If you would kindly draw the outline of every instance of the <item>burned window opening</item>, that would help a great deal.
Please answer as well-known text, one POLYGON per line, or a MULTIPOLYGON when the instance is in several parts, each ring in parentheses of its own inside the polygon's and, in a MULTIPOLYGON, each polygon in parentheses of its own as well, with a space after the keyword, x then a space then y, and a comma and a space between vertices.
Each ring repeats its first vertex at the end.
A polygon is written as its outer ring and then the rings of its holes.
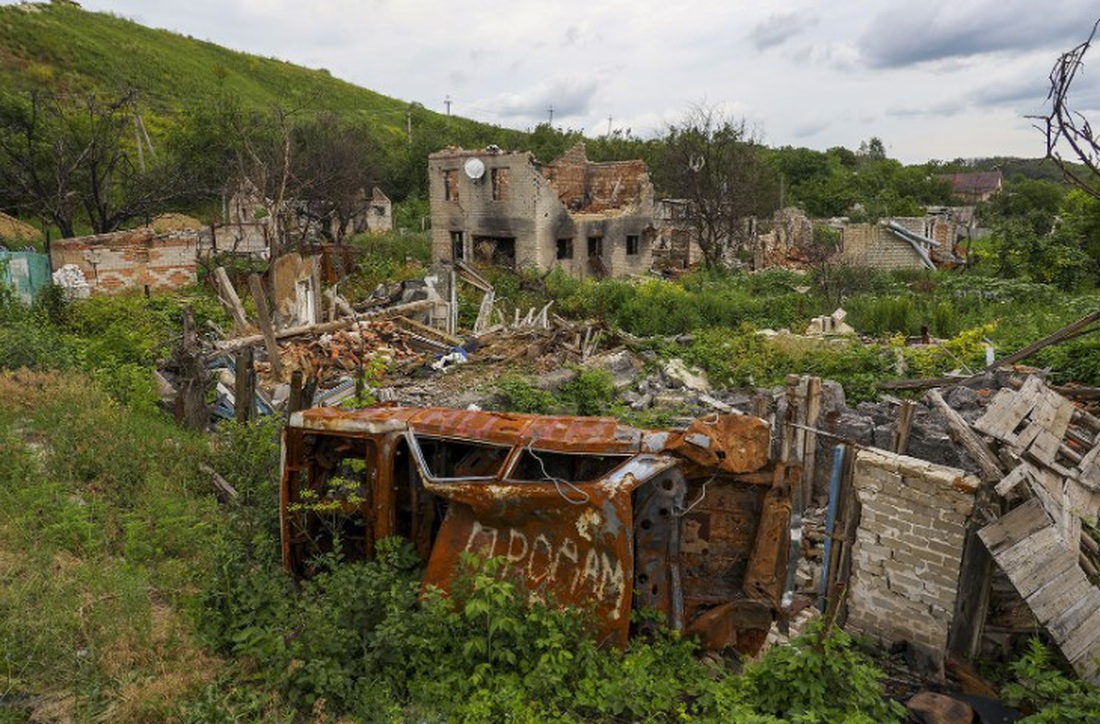
POLYGON ((465 251, 464 235, 462 231, 451 231, 450 233, 452 250, 452 260, 465 260, 466 256, 465 251))
POLYGON ((629 256, 637 256, 640 252, 640 235, 635 235, 631 234, 626 236, 626 254, 629 256))
POLYGON ((474 261, 479 264, 497 266, 510 269, 515 269, 516 250, 515 250, 515 238, 501 237, 475 236, 473 240, 474 254, 474 261))
POLYGON ((509 447, 459 440, 416 435, 413 439, 419 449, 428 475, 435 480, 474 479, 487 479, 494 478, 500 473, 510 451, 509 447))
POLYGON ((457 183, 457 171, 452 169, 443 171, 444 195, 445 200, 451 202, 455 202, 459 201, 459 195, 457 183))
POLYGON ((574 247, 572 238, 557 239, 557 249, 556 258, 559 260, 571 260, 574 256, 574 247))
POLYGON ((542 450, 536 450, 528 447, 522 451, 509 479, 523 482, 560 481, 567 481, 571 483, 584 483, 593 481, 606 476, 630 457, 621 455, 603 455, 564 453, 542 450))
POLYGON ((492 200, 497 201, 506 200, 508 197, 508 190, 509 168, 493 168, 491 174, 492 200))

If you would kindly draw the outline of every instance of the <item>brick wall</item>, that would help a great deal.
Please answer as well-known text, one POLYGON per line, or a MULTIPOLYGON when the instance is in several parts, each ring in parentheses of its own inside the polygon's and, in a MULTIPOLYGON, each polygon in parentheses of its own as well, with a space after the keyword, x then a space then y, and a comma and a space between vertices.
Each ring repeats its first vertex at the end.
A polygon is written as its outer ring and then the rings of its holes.
POLYGON ((110 294, 132 288, 161 292, 174 291, 195 284, 197 280, 197 253, 208 231, 184 230, 158 234, 146 227, 134 230, 52 241, 50 251, 51 265, 54 271, 67 264, 74 264, 81 269, 93 291, 110 294))
POLYGON ((925 268, 920 257, 909 243, 893 235, 883 226, 876 224, 848 224, 842 228, 842 258, 850 264, 880 269, 925 268))
POLYGON ((872 636, 886 643, 907 641, 942 667, 955 602, 967 519, 972 509, 979 480, 964 471, 878 450, 863 449, 856 454, 852 483, 861 510, 856 538, 853 545, 846 628, 872 636))

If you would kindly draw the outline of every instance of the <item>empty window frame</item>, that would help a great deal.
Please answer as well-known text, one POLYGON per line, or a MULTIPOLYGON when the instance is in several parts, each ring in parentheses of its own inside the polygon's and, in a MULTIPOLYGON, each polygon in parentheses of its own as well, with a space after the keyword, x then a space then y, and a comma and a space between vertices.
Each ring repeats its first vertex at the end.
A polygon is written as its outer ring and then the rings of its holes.
POLYGON ((629 256, 637 256, 640 252, 640 236, 635 234, 628 234, 626 237, 626 254, 629 256))
POLYGON ((497 201, 505 200, 508 198, 509 180, 509 168, 493 168, 491 174, 492 200, 497 201))
POLYGON ((428 477, 436 480, 459 479, 491 479, 498 475, 512 447, 470 441, 420 435, 411 435, 410 447, 420 458, 428 477))
POLYGON ((444 197, 446 201, 457 202, 459 199, 459 193, 457 183, 457 171, 453 169, 443 170, 444 197))
POLYGON ((562 481, 577 483, 596 481, 606 476, 630 457, 629 455, 616 455, 585 453, 565 453, 532 449, 528 447, 523 450, 509 478, 511 480, 526 482, 545 482, 562 481))
POLYGON ((451 239, 452 259, 455 260, 464 260, 466 257, 465 252, 464 235, 462 231, 451 231, 450 234, 451 239))
POLYGON ((572 238, 557 239, 557 247, 556 258, 559 260, 571 260, 574 256, 574 247, 572 238))

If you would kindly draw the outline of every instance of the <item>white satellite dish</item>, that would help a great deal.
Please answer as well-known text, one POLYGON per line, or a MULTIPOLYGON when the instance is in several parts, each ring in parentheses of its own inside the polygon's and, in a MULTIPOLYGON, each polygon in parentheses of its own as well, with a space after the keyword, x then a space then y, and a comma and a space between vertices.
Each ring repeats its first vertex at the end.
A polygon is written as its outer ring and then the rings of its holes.
POLYGON ((469 178, 473 180, 477 180, 483 177, 486 169, 484 164, 479 158, 469 158, 464 165, 464 171, 469 178))

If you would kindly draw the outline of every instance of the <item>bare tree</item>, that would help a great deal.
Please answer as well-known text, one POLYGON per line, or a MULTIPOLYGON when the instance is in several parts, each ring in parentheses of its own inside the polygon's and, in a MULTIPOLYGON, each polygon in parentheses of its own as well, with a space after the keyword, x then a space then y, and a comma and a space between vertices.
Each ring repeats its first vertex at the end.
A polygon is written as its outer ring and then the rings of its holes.
POLYGON ((1037 127, 1046 135, 1046 155, 1057 163, 1069 180, 1091 196, 1100 199, 1100 140, 1095 135, 1087 118, 1071 106, 1070 93, 1073 82, 1084 66, 1083 60, 1096 35, 1100 21, 1096 21, 1087 40, 1057 58, 1049 77, 1050 87, 1047 99, 1050 111, 1045 115, 1031 117, 1041 122, 1037 127), (1073 167, 1074 162, 1085 165, 1086 173, 1081 172, 1073 167), (1063 153, 1063 148, 1069 152, 1070 160, 1063 153))
POLYGON ((6 187, 15 204, 57 226, 63 237, 73 237, 77 218, 85 219, 96 233, 114 231, 131 219, 146 217, 158 212, 181 191, 178 174, 172 165, 135 163, 134 152, 149 140, 138 137, 136 145, 129 141, 130 128, 137 124, 135 92, 131 91, 106 101, 91 95, 73 101, 53 94, 37 92, 24 96, 8 95, 0 101, 0 182, 6 187))
POLYGON ((344 121, 334 114, 326 113, 294 130, 295 154, 292 166, 295 195, 299 203, 299 214, 315 225, 322 236, 339 245, 349 233, 354 231, 353 221, 369 210, 371 203, 370 187, 375 183, 380 154, 366 129, 344 121))
POLYGON ((753 235, 752 223, 753 217, 768 216, 778 207, 778 184, 774 173, 761 157, 759 144, 747 130, 744 121, 738 121, 712 108, 699 106, 692 109, 681 122, 667 130, 665 153, 657 169, 658 186, 664 191, 687 201, 689 206, 689 223, 707 266, 718 266, 732 253, 748 248, 753 235))

